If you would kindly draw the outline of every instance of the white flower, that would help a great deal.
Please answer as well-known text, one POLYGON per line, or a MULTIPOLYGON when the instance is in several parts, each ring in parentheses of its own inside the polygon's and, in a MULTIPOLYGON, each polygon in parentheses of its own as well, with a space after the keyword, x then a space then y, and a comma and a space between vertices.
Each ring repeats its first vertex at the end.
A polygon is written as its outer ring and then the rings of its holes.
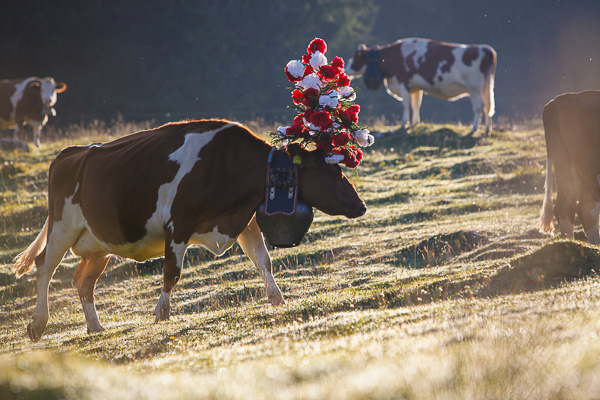
POLYGON ((326 106, 330 107, 334 109, 337 107, 338 103, 338 98, 336 90, 332 90, 327 93, 319 97, 319 104, 324 107, 326 106))
POLYGON ((344 156, 340 154, 335 154, 325 157, 325 159, 326 163, 331 164, 337 164, 344 160, 344 156))
POLYGON ((311 73, 303 78, 302 81, 298 82, 297 85, 305 90, 309 88, 313 88, 319 90, 322 84, 321 80, 320 79, 316 73, 311 73))
POLYGON ((304 65, 301 61, 297 60, 290 60, 286 66, 287 70, 293 77, 298 78, 302 77, 304 74, 304 69, 305 69, 304 65))
POLYGON ((319 51, 317 51, 313 53, 309 62, 311 66, 314 70, 318 70, 321 66, 325 65, 328 63, 327 59, 324 54, 319 51))
MULTIPOLYGON (((320 127, 315 125, 312 122, 308 124, 308 129, 312 131, 319 131, 320 129, 320 127)), ((315 133, 310 133, 313 134, 315 133)))
POLYGON ((286 137, 286 130, 290 127, 288 126, 281 126, 277 128, 277 135, 279 138, 283 138, 286 137))
POLYGON ((345 100, 350 101, 354 101, 356 98, 356 94, 353 88, 349 86, 344 86, 346 87, 341 87, 338 89, 338 93, 339 97, 345 100))
POLYGON ((354 136, 357 143, 362 147, 367 147, 373 144, 374 142, 374 138, 371 134, 370 136, 370 131, 366 129, 362 129, 354 132, 354 136))

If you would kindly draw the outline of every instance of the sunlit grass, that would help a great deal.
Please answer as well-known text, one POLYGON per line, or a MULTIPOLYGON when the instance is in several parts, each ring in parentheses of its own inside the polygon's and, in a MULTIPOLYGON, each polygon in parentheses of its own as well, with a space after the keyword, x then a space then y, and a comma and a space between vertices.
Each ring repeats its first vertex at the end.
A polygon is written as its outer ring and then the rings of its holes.
MULTIPOLYGON (((0 364, 0 397, 26 392, 29 398, 157 398, 259 398, 444 398, 594 398, 600 391, 600 344, 600 279, 597 275, 598 250, 579 242, 557 242, 536 232, 535 226, 543 194, 545 148, 539 123, 519 130, 496 131, 486 141, 468 137, 468 127, 428 124, 406 129, 396 126, 377 126, 372 130, 381 133, 373 147, 367 149, 363 166, 347 173, 368 205, 368 213, 355 221, 315 212, 315 221, 300 248, 270 250, 275 276, 288 305, 272 308, 265 299, 261 277, 237 245, 219 259, 203 249, 189 249, 183 275, 172 295, 172 320, 155 325, 153 312, 162 285, 161 260, 138 264, 114 258, 96 287, 97 311, 107 331, 87 336, 83 313, 71 281, 78 259, 68 254, 53 278, 50 294, 50 320, 42 342, 31 344, 24 333, 35 307, 34 273, 15 282, 9 260, 32 240, 43 223, 47 165, 63 146, 108 140, 139 129, 121 120, 111 124, 95 123, 54 133, 40 150, 2 155, 18 172, 4 182, 0 219, 4 232, 0 237, 0 364)), ((258 120, 256 130, 267 131, 258 120)))

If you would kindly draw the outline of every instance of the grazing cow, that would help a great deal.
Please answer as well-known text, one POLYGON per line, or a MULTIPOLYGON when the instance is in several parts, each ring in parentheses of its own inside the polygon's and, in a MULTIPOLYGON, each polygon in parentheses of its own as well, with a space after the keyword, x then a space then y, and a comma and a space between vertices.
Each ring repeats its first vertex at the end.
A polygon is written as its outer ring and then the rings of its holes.
POLYGON ((36 146, 40 147, 40 140, 41 130, 48 120, 48 115, 57 115, 53 107, 57 100, 57 94, 66 91, 67 85, 62 82, 56 83, 53 78, 49 77, 43 79, 36 77, 31 77, 23 80, 0 80, 0 126, 4 128, 14 128, 14 140, 16 140, 24 124, 30 124, 34 131, 34 141, 36 146))
POLYGON ((496 53, 493 48, 487 45, 469 45, 441 42, 425 39, 412 38, 400 40, 386 46, 369 49, 362 43, 348 63, 347 73, 353 77, 363 76, 367 89, 376 90, 384 83, 388 94, 400 101, 407 99, 403 104, 403 123, 409 125, 409 110, 412 109, 412 124, 420 123, 420 110, 423 92, 434 97, 452 101, 470 95, 474 114, 472 134, 478 130, 482 112, 485 118, 485 136, 489 135, 491 128, 491 118, 495 113, 494 92, 494 81, 496 65, 496 53))
MULTIPOLYGON (((75 146, 64 149, 51 164, 49 172, 48 199, 48 218, 41 232, 31 245, 16 258, 15 269, 18 277, 31 270, 35 262, 37 269, 37 308, 26 333, 35 342, 42 336, 48 319, 48 286, 53 273, 69 248, 82 260, 74 274, 74 283, 78 291, 85 315, 88 332, 104 331, 99 321, 94 304, 94 287, 112 254, 139 261, 164 256, 164 278, 162 292, 155 309, 156 321, 170 319, 170 292, 181 276, 185 251, 190 244, 200 245, 220 256, 237 241, 259 271, 264 282, 267 297, 274 306, 285 302, 271 272, 271 261, 254 215, 258 206, 264 201, 267 163, 272 146, 238 123, 221 120, 203 120, 168 124, 156 129, 138 132, 101 145, 75 146)), ((292 144, 285 149, 291 157, 301 161, 298 174, 299 193, 303 201, 328 214, 356 218, 366 213, 366 207, 338 165, 327 164, 322 150, 308 151, 292 144)))
POLYGON ((592 90, 578 93, 561 94, 544 106, 543 113, 543 121, 547 153, 547 171, 545 183, 545 195, 539 221, 539 230, 545 233, 553 233, 552 219, 556 216, 560 233, 569 238, 573 238, 575 214, 579 215, 588 241, 593 244, 600 244, 599 224, 600 206, 600 91, 592 90), (555 207, 552 203, 552 186, 553 166, 555 176, 557 196, 555 207))

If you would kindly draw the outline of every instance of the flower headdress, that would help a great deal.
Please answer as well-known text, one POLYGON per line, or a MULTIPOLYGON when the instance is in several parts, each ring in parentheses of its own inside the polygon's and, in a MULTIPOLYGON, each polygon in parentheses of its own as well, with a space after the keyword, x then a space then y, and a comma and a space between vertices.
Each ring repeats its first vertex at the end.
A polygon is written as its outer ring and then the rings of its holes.
POLYGON ((325 150, 327 163, 341 163, 350 168, 356 168, 362 160, 363 152, 359 147, 365 147, 373 144, 374 139, 368 130, 357 125, 360 106, 353 103, 357 95, 350 85, 350 78, 343 72, 344 64, 343 58, 335 57, 329 64, 325 55, 327 48, 325 41, 316 37, 310 43, 301 60, 291 60, 285 67, 286 76, 296 87, 292 92, 292 100, 297 113, 291 126, 279 127, 276 133, 271 134, 275 142, 283 144, 298 142, 305 147, 312 143, 318 149, 325 150))

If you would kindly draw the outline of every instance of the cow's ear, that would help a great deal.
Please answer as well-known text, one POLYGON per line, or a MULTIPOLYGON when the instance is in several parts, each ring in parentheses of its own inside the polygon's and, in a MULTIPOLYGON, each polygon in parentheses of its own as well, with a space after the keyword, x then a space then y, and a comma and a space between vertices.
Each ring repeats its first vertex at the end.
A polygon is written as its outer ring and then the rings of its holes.
POLYGON ((367 51, 368 49, 366 45, 365 44, 361 44, 359 45, 357 50, 361 52, 367 51))
POLYGON ((55 85, 56 91, 57 93, 61 93, 64 92, 67 88, 67 87, 66 83, 62 82, 60 82, 55 85))

